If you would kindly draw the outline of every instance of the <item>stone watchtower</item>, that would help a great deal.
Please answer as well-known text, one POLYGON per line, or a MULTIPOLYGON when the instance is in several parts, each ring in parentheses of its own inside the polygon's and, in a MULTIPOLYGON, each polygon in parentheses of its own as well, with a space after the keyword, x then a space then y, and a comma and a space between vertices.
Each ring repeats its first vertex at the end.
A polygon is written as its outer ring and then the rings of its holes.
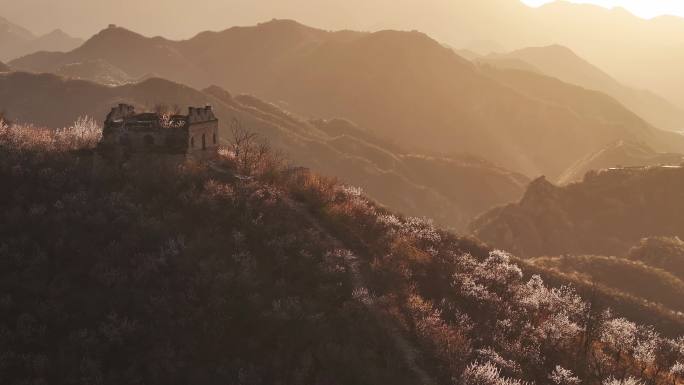
POLYGON ((207 158, 216 153, 219 143, 218 121, 210 106, 198 108, 190 107, 187 115, 172 115, 148 112, 144 113, 137 113, 132 105, 121 104, 111 109, 104 122, 103 137, 99 147, 100 153, 104 155, 108 154, 128 158, 132 156, 159 155, 169 156, 181 160, 187 158, 207 158))

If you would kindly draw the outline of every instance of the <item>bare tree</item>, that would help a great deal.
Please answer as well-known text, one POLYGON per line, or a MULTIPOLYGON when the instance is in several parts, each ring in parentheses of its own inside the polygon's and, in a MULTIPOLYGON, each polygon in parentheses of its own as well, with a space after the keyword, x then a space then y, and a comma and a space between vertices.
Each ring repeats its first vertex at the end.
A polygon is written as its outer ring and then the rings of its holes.
POLYGON ((268 149, 263 148, 257 143, 258 135, 244 128, 241 122, 236 118, 234 118, 231 123, 231 149, 235 157, 240 172, 251 173, 251 165, 261 153, 268 149))

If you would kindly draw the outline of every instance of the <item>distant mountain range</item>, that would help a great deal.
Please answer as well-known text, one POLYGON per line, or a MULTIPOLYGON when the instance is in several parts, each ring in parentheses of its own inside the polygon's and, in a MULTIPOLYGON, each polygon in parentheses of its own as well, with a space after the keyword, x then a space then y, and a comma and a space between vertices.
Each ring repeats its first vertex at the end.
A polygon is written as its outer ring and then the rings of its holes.
POLYGON ((24 28, 14 24, 5 19, 0 16, 0 60, 9 60, 18 58, 25 55, 41 51, 69 51, 79 46, 83 43, 83 39, 71 37, 62 30, 57 29, 45 35, 37 36, 31 32, 24 28))
POLYGON ((338 119, 309 121, 286 112, 273 105, 251 96, 242 95, 234 96, 219 87, 211 87, 202 92, 166 80, 150 79, 141 83, 115 87, 107 87, 84 81, 68 80, 49 74, 38 75, 16 72, 0 76, 0 105, 7 109, 11 119, 51 127, 67 126, 83 113, 102 121, 112 105, 122 102, 134 103, 142 108, 151 108, 157 103, 186 106, 212 104, 220 120, 225 140, 228 140, 228 127, 234 118, 239 119, 245 127, 258 133, 269 140, 274 147, 283 151, 294 164, 310 167, 329 175, 334 175, 349 183, 362 187, 368 194, 382 203, 405 214, 430 217, 443 224, 462 230, 473 217, 491 208, 520 198, 529 180, 523 176, 496 166, 478 157, 462 155, 440 156, 415 155, 385 141, 347 121, 338 119))
POLYGON ((524 197, 520 202, 494 209, 475 220, 470 226, 474 235, 493 246, 514 252, 521 256, 529 257, 592 254, 596 255, 623 256, 643 238, 660 236, 673 237, 684 237, 684 218, 681 214, 684 210, 684 166, 657 166, 644 168, 615 168, 587 175, 582 182, 558 187, 541 178, 531 183, 524 197))
POLYGON ((133 78, 143 77, 151 73, 198 88, 216 84, 224 88, 274 101, 299 114, 312 117, 344 117, 411 152, 436 154, 471 153, 529 176, 544 174, 554 179, 580 158, 618 140, 644 142, 659 151, 676 152, 684 150, 684 137, 657 129, 606 95, 551 79, 536 73, 515 74, 494 68, 482 70, 422 33, 388 31, 369 33, 347 31, 329 32, 312 28, 290 21, 275 21, 252 27, 238 27, 219 32, 204 32, 187 41, 171 41, 159 37, 149 38, 121 28, 109 28, 96 35, 80 47, 68 53, 38 53, 10 62, 14 69, 41 72, 58 72, 66 65, 95 60, 107 62, 133 78))
POLYGON ((579 4, 568 1, 554 1, 537 8, 528 7, 519 0, 456 1, 428 0, 417 2, 405 2, 388 7, 386 2, 377 2, 360 10, 357 5, 363 0, 352 1, 330 0, 316 10, 316 15, 324 15, 337 11, 346 3, 344 16, 358 20, 364 20, 366 24, 387 28, 421 30, 455 48, 473 48, 473 42, 490 42, 482 50, 476 45, 474 50, 500 52, 527 47, 547 46, 557 44, 568 47, 630 88, 650 90, 664 97, 679 108, 684 108, 684 79, 681 75, 681 70, 684 66, 684 19, 680 17, 666 16, 645 20, 618 6, 610 9, 590 4, 579 4))
POLYGON ((567 83, 578 85, 585 88, 602 92, 614 98, 634 112, 659 128, 674 129, 681 129, 684 125, 684 111, 663 98, 648 91, 639 90, 625 86, 603 71, 577 55, 569 48, 557 45, 527 48, 504 54, 493 54, 478 58, 474 60, 503 68, 536 70, 546 75, 557 78, 567 83), (529 67, 525 68, 526 63, 529 67))
MULTIPOLYGON (((189 9, 185 7, 165 7, 165 12, 172 14, 174 19, 184 20, 182 27, 175 28, 182 37, 208 26, 241 25, 275 17, 288 17, 329 30, 350 29, 366 31, 384 29, 419 30, 454 48, 465 48, 486 53, 557 44, 568 47, 630 88, 650 90, 664 97, 679 108, 684 108, 684 81, 680 75, 684 62, 684 18, 671 16, 644 20, 619 7, 608 9, 598 6, 559 0, 537 8, 528 7, 519 0, 493 0, 483 1, 461 0, 434 0, 397 2, 389 0, 331 0, 315 3, 298 0, 262 0, 258 2, 239 2, 229 8, 232 12, 217 12, 208 16, 206 9, 189 9)), ((145 32, 154 35, 162 33, 146 26, 145 32)), ((145 23, 144 12, 136 23, 145 23)))
POLYGON ((0 63, 0 72, 7 72, 11 70, 10 67, 5 64, 1 62, 0 63))

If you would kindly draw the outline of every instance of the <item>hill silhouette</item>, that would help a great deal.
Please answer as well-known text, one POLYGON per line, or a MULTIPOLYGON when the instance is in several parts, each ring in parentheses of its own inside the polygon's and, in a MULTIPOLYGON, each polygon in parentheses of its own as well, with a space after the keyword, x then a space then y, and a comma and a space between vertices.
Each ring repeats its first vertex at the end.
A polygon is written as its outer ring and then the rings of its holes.
POLYGON ((9 60, 17 57, 16 53, 23 47, 36 37, 31 32, 19 26, 8 21, 8 20, 0 16, 0 52, 0 60, 9 60))
POLYGON ((629 251, 628 258, 668 271, 680 278, 684 281, 684 243, 679 237, 653 237, 643 239, 629 251))
POLYGON ((571 4, 563 1, 544 6, 532 16, 537 29, 549 28, 550 33, 546 35, 547 44, 554 43, 568 46, 622 81, 640 88, 652 90, 668 99, 680 108, 684 105, 684 96, 681 85, 676 74, 683 62, 684 56, 680 55, 684 42, 681 37, 684 30, 684 19, 677 17, 658 17, 647 22, 620 8, 609 11, 596 6, 571 4), (609 24, 611 28, 600 28, 609 24))
POLYGON ((362 187, 370 196, 400 212, 410 215, 431 217, 439 223, 462 230, 472 218, 491 208, 520 198, 528 181, 526 177, 494 165, 478 157, 455 154, 451 156, 426 156, 406 151, 347 121, 339 119, 308 121, 252 96, 240 95, 234 96, 219 87, 211 87, 202 92, 166 80, 154 79, 118 87, 107 87, 84 81, 68 80, 49 74, 37 75, 18 72, 0 76, 0 102, 13 120, 51 127, 62 127, 84 114, 103 120, 111 106, 121 102, 133 103, 144 108, 152 108, 159 103, 169 105, 200 105, 211 104, 220 120, 224 137, 229 137, 229 127, 233 119, 239 119, 244 126, 259 133, 296 163, 325 173, 362 187), (35 104, 24 103, 29 97, 35 104))
POLYGON ((587 172, 594 170, 599 170, 618 167, 637 167, 641 166, 676 165, 684 164, 684 155, 675 153, 663 153, 657 152, 648 146, 642 143, 635 143, 619 141, 596 152, 592 153, 581 159, 565 171, 558 180, 559 184, 566 184, 581 181, 587 172))
POLYGON ((0 63, 0 72, 9 72, 11 70, 10 67, 5 64, 1 62, 0 63))
MULTIPOLYGON (((646 142, 661 151, 673 151, 684 146, 682 137, 656 129, 609 98, 594 98, 599 104, 592 107, 597 110, 611 109, 626 118, 619 122, 607 121, 571 109, 566 105, 525 94, 493 78, 426 35, 415 32, 384 31, 375 33, 329 32, 312 28, 290 21, 278 20, 252 27, 235 27, 222 32, 207 32, 185 41, 171 41, 158 37, 151 39, 117 27, 104 30, 74 51, 62 54, 38 53, 9 63, 18 69, 42 72, 54 72, 68 63, 100 59, 107 61, 135 78, 151 73, 199 88, 215 84, 238 93, 250 93, 264 99, 285 103, 288 110, 305 116, 320 117, 342 116, 411 151, 437 153, 469 152, 531 176, 545 174, 555 178, 571 164, 584 155, 620 139, 646 142)), ((577 106, 587 94, 578 88, 570 102, 577 106)), ((567 85, 558 83, 562 93, 567 85)))
POLYGON ((82 39, 71 37, 63 31, 58 29, 44 35, 38 36, 22 27, 12 23, 4 18, 0 17, 0 60, 8 60, 15 59, 30 54, 41 51, 69 51, 79 46, 83 43, 82 39))
POLYGON ((44 35, 38 36, 36 39, 29 41, 27 45, 23 47, 23 51, 20 55, 24 55, 42 51, 49 51, 66 52, 80 46, 84 42, 82 39, 70 36, 65 32, 60 29, 57 29, 44 35))
MULTIPOLYGON (((375 3, 373 12, 355 12, 353 7, 346 11, 362 20, 377 18, 382 20, 369 21, 368 25, 383 25, 387 28, 414 29, 424 31, 455 48, 468 48, 472 41, 494 41, 509 50, 556 45, 565 46, 605 71, 620 82, 632 88, 649 90, 664 97, 679 108, 684 108, 684 96, 680 70, 684 65, 684 18, 672 16, 666 16, 645 20, 620 7, 607 8, 591 4, 579 4, 568 1, 554 1, 537 8, 530 8, 518 0, 463 1, 456 6, 449 6, 438 0, 429 0, 421 3, 407 3, 390 10, 381 9, 384 4, 375 3)), ((326 9, 336 9, 333 5, 326 3, 326 9)), ((326 14, 324 9, 318 14, 326 14)))
MULTIPOLYGON (((262 0, 257 3, 241 2, 231 7, 192 9, 185 7, 163 7, 173 20, 184 20, 174 25, 150 22, 156 15, 156 6, 140 10, 139 18, 128 21, 132 28, 150 34, 173 34, 174 38, 183 37, 209 27, 216 29, 228 25, 241 25, 275 17, 294 19, 329 30, 350 29, 365 31, 383 29, 420 30, 455 48, 473 48, 488 52, 503 52, 526 47, 534 47, 558 44, 569 48, 608 73, 622 83, 632 88, 649 90, 661 95, 680 108, 684 108, 684 90, 679 74, 684 62, 684 22, 681 17, 657 17, 647 21, 619 7, 608 9, 595 5, 558 1, 536 8, 528 7, 519 0, 458 1, 456 5, 440 0, 431 0, 396 3, 388 0, 328 0, 322 3, 314 3, 292 0, 285 5, 281 0, 262 0)), ((104 26, 112 19, 107 15, 116 13, 109 4, 98 16, 97 22, 104 26)), ((82 28, 80 34, 89 33, 94 27, 92 22, 81 27, 77 19, 70 23, 82 28)), ((8 5, 15 9, 21 5, 8 5)))
POLYGON ((293 172, 269 153, 245 168, 236 168, 235 159, 227 152, 209 164, 191 162, 178 167, 158 167, 149 162, 125 165, 101 163, 93 174, 93 147, 99 132, 92 124, 81 124, 58 131, 17 125, 0 130, 0 177, 9 187, 0 191, 0 211, 8 220, 0 224, 4 236, 0 256, 0 285, 7 288, 2 298, 2 378, 17 383, 143 383, 154 384, 215 383, 442 384, 455 379, 469 385, 487 377, 498 383, 523 384, 527 381, 543 382, 556 371, 591 384, 613 375, 631 375, 662 385, 677 381, 676 372, 669 374, 681 357, 681 339, 672 338, 683 330, 681 319, 661 315, 648 307, 631 302, 614 314, 603 308, 613 298, 597 292, 590 304, 569 286, 550 286, 504 252, 490 250, 473 239, 458 237, 421 220, 393 214, 354 189, 313 173, 293 172), (648 361, 651 370, 643 371, 638 346, 651 346, 661 359, 648 361), (628 309, 639 317, 659 319, 658 329, 622 318, 628 309), (237 172, 249 172, 250 178, 234 178, 237 172))
POLYGON ((662 98, 650 92, 635 89, 625 86, 597 67, 580 57, 567 47, 553 45, 544 47, 530 47, 503 54, 493 54, 486 57, 487 62, 494 63, 499 66, 517 69, 525 69, 515 61, 527 63, 533 68, 549 76, 558 78, 564 82, 599 91, 611 96, 637 114, 656 126, 661 128, 677 130, 684 126, 684 111, 662 98))
POLYGON ((682 208, 682 195, 684 167, 653 167, 648 168, 627 168, 606 170, 587 174, 582 182, 558 188, 541 177, 531 183, 524 197, 520 202, 492 210, 474 221, 470 226, 475 235, 492 246, 510 250, 519 255, 527 257, 588 254, 616 256, 625 256, 631 247, 639 242, 642 238, 654 236, 684 236, 684 223, 679 213, 682 208))

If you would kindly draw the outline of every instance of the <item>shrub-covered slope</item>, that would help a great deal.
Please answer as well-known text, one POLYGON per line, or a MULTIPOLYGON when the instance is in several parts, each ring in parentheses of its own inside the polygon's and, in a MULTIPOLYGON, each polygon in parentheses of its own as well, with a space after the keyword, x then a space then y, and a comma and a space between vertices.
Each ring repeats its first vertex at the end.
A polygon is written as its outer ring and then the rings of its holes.
POLYGON ((570 254, 578 255, 587 254, 625 256, 631 247, 644 237, 659 236, 684 236, 684 218, 681 214, 684 210, 684 167, 673 167, 617 168, 587 174, 582 182, 562 187, 556 186, 541 178, 531 183, 523 199, 517 203, 494 209, 475 220, 470 226, 474 234, 490 245, 512 251, 519 255, 531 257, 570 254))
POLYGON ((680 312, 684 312, 684 282, 665 267, 657 268, 644 263, 618 257, 592 256, 576 256, 566 255, 561 257, 546 257, 536 258, 529 262, 536 265, 556 269, 563 273, 572 275, 581 280, 597 283, 620 292, 654 303, 661 304, 665 307, 680 312))
POLYGON ((628 258, 645 263, 645 264, 666 270, 684 280, 684 243, 679 237, 651 237, 642 239, 639 244, 629 250, 628 258))
MULTIPOLYGON (((121 165, 98 162, 93 173, 93 153, 87 149, 97 138, 97 130, 85 120, 73 129, 54 131, 17 127, 0 129, 0 177, 8 186, 0 191, 0 376, 4 383, 99 384, 143 383, 148 384, 275 384, 412 384, 416 383, 517 384, 527 381, 546 383, 550 378, 593 385, 611 377, 637 376, 661 385, 675 381, 684 352, 684 339, 662 338, 654 329, 633 323, 585 302, 569 287, 548 288, 539 276, 526 275, 505 253, 491 251, 476 241, 442 231, 420 219, 400 217, 374 204, 355 189, 305 171, 284 168, 273 153, 256 158, 235 157, 227 150, 211 164, 188 164, 178 168, 156 166, 153 158, 121 165)), ((669 326, 668 335, 684 332, 681 320, 669 326)))

